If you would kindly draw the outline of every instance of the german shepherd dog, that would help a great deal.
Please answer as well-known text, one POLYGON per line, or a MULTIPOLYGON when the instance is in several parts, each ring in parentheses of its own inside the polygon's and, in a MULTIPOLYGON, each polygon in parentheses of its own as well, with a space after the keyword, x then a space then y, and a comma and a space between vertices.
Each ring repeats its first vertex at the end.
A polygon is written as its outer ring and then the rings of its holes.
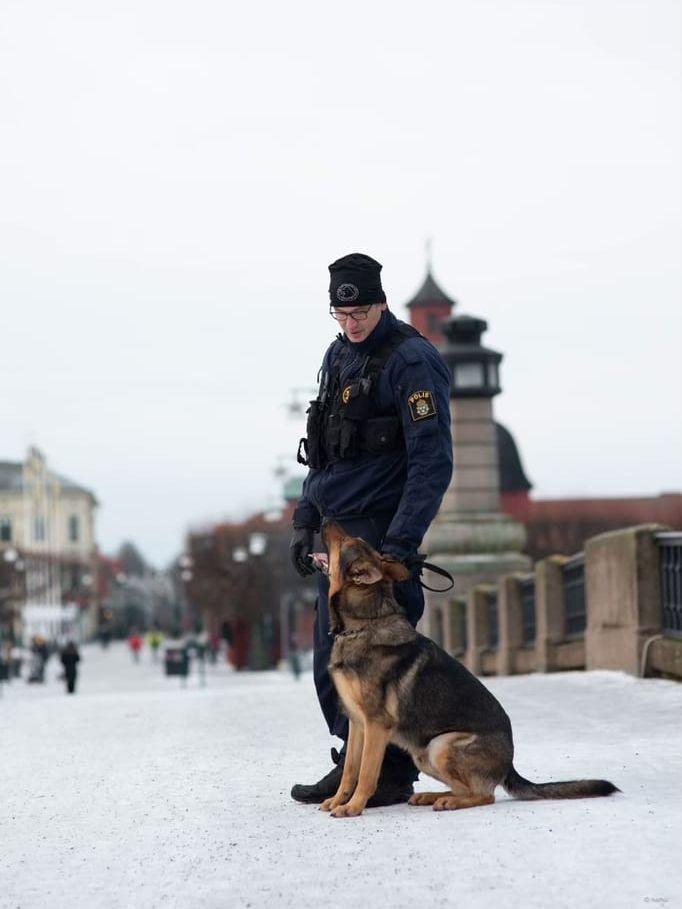
POLYGON ((432 805, 435 810, 450 810, 493 804, 495 787, 501 784, 511 796, 521 799, 563 799, 604 796, 620 791, 606 780, 583 780, 537 784, 522 778, 513 767, 513 742, 510 720, 498 701, 474 675, 430 640, 413 630, 393 596, 393 582, 407 579, 410 573, 401 562, 384 559, 362 539, 347 537, 338 525, 326 522, 321 532, 328 559, 317 560, 329 575, 329 604, 330 630, 335 637, 328 668, 349 721, 349 734, 342 777, 337 793, 319 806, 336 818, 360 815, 374 792, 387 743, 392 742, 409 752, 417 768, 447 785, 449 791, 416 793, 409 800, 410 805, 432 805))

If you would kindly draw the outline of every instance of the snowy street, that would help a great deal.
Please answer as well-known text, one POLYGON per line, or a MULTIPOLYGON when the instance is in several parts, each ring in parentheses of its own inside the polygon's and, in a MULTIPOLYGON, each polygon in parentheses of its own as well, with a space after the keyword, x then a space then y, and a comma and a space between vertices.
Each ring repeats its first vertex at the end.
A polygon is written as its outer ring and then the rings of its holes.
MULTIPOLYGON (((330 769, 329 740, 319 712, 310 673, 297 682, 285 673, 233 673, 223 664, 209 668, 206 688, 194 674, 184 689, 145 653, 136 666, 122 644, 105 651, 85 646, 76 696, 66 697, 55 658, 49 661, 46 686, 30 686, 20 679, 5 687, 0 702, 0 745, 2 757, 2 805, 0 899, 1 909, 167 907, 416 907, 625 907, 682 905, 681 828, 682 685, 606 672, 523 676, 485 680, 511 716, 515 734, 517 771, 536 782, 602 776, 624 790, 611 798, 560 802, 517 802, 500 790, 495 806, 445 813, 402 805, 367 811, 360 818, 339 820, 289 799, 291 783, 313 781, 330 769)), ((433 789, 434 783, 422 777, 418 788, 433 789)))

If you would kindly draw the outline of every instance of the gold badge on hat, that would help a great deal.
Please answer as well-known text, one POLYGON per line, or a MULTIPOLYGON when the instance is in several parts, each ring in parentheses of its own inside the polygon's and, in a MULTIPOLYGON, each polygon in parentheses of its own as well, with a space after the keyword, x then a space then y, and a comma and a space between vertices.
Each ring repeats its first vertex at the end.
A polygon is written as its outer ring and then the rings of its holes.
POLYGON ((407 402, 412 420, 416 421, 437 415, 432 395, 430 391, 418 391, 410 395, 407 402))

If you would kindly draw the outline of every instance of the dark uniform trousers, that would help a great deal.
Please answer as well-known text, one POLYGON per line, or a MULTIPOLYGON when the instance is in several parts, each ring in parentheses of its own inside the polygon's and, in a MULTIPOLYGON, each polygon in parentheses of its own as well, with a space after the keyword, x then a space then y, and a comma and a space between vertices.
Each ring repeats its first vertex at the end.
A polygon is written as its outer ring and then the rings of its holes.
MULTIPOLYGON (((331 734, 340 737, 346 743, 348 735, 348 720, 341 710, 334 685, 329 674, 328 668, 333 639, 329 634, 328 591, 328 578, 318 573, 318 595, 316 605, 316 617, 314 629, 314 679, 319 703, 331 734)), ((380 552, 384 536, 393 516, 386 516, 335 519, 348 535, 362 538, 380 552)), ((414 628, 424 612, 424 596, 419 581, 415 578, 394 584, 394 596, 405 612, 407 618, 414 628)), ((397 746, 388 744, 383 769, 402 780, 415 781, 418 776, 418 772, 409 755, 397 746)))

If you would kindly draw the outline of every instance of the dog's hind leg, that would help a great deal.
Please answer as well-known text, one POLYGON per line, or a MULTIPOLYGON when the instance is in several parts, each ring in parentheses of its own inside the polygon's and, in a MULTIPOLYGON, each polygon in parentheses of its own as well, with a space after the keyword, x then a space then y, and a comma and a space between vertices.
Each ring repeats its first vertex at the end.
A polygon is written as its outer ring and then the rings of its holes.
POLYGON ((442 791, 440 792, 425 792, 415 793, 408 799, 408 804, 412 806, 430 806, 434 804, 436 800, 444 796, 450 796, 454 794, 450 791, 442 791))
POLYGON ((447 748, 451 743, 453 734, 446 734, 430 741, 428 748, 410 752, 414 763, 422 772, 450 786, 450 790, 435 792, 421 792, 413 794, 407 802, 412 806, 431 806, 439 799, 445 796, 467 795, 469 791, 467 787, 458 780, 453 779, 452 774, 447 767, 442 768, 433 763, 433 759, 439 755, 443 747, 447 748))
POLYGON ((364 725, 364 742, 362 752, 362 759, 358 781, 355 791, 351 799, 345 804, 336 806, 331 812, 333 817, 342 817, 355 816, 361 814, 368 800, 375 792, 381 766, 391 731, 383 725, 375 722, 366 721, 364 725))
POLYGON ((448 810, 452 810, 482 806, 494 803, 495 799, 493 793, 472 793, 467 796, 458 796, 450 795, 446 793, 440 798, 433 803, 433 809, 437 811, 448 810))
POLYGON ((494 790, 500 779, 500 764, 505 743, 494 736, 463 733, 450 733, 438 737, 429 743, 428 752, 430 761, 436 770, 438 778, 450 785, 452 792, 440 794, 432 803, 434 810, 453 810, 480 806, 494 803, 494 790))
POLYGON ((408 804, 412 806, 431 806, 438 800, 449 795, 455 797, 468 795, 469 790, 462 784, 455 781, 450 781, 452 788, 451 790, 436 792, 423 792, 415 793, 408 799, 408 804))
POLYGON ((349 721, 349 734, 346 749, 343 772, 339 787, 334 796, 324 801, 320 806, 320 810, 330 811, 338 806, 346 803, 351 797, 356 788, 361 764, 364 740, 364 725, 351 717, 349 721))

